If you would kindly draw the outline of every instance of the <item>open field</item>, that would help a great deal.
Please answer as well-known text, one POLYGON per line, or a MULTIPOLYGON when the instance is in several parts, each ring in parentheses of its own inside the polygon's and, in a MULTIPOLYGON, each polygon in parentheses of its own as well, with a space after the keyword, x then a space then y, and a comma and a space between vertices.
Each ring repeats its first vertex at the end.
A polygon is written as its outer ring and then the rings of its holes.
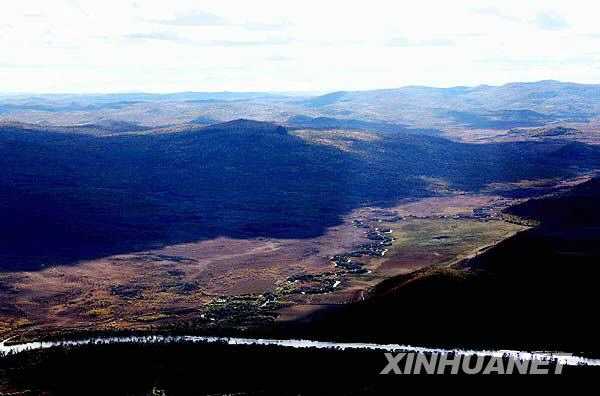
POLYGON ((427 199, 405 203, 389 208, 368 207, 356 210, 345 218, 343 224, 331 228, 321 237, 294 240, 270 238, 238 239, 222 237, 211 240, 167 246, 163 248, 82 261, 75 265, 50 267, 39 271, 0 273, 2 309, 0 319, 2 336, 48 334, 54 331, 135 329, 141 330, 172 325, 184 326, 188 323, 201 327, 228 326, 245 326, 256 321, 295 319, 325 305, 347 303, 359 300, 365 291, 384 279, 432 265, 445 265, 470 255, 484 247, 502 240, 524 228, 495 218, 497 210, 510 202, 495 196, 462 195, 427 199), (385 230, 393 239, 383 256, 367 254, 352 260, 360 263, 364 271, 354 271, 336 265, 330 259, 374 242, 368 238, 376 230, 385 230), (247 313, 230 316, 230 309, 236 306, 247 313))
MULTIPOLYGON (((196 330, 239 328, 267 325, 273 321, 295 320, 326 307, 360 301, 371 288, 386 279, 433 266, 447 267, 481 252, 527 227, 507 221, 501 211, 521 200, 493 194, 455 194, 405 201, 390 207, 362 207, 347 214, 340 225, 329 228, 323 235, 311 238, 291 239, 264 237, 245 239, 222 237, 82 261, 71 265, 53 266, 35 271, 4 272, 0 274, 0 299, 2 303, 0 333, 2 337, 17 336, 27 339, 59 333, 105 330, 146 330, 173 327, 196 330)), ((589 175, 566 180, 525 181, 508 185, 491 185, 488 191, 526 190, 536 186, 545 188, 535 194, 557 191, 588 181, 589 175)))

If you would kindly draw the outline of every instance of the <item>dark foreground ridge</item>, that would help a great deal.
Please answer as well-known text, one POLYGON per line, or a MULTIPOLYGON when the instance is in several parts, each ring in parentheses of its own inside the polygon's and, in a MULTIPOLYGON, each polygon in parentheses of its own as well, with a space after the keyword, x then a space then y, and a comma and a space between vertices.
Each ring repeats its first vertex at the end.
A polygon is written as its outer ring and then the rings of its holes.
MULTIPOLYGON (((120 345, 86 346, 20 354, 0 360, 0 391, 7 393, 29 391, 24 394, 75 395, 217 395, 233 394, 256 395, 370 395, 395 394, 410 382, 430 386, 443 377, 438 375, 421 375, 383 376, 379 374, 386 365, 387 360, 382 352, 353 350, 285 349, 274 346, 228 346, 217 344, 196 344, 182 343, 165 345, 144 345, 134 344, 120 345)), ((566 366, 562 376, 578 379, 596 375, 597 369, 593 367, 566 366)), ((466 378, 472 386, 473 376, 452 375, 453 382, 466 378)))

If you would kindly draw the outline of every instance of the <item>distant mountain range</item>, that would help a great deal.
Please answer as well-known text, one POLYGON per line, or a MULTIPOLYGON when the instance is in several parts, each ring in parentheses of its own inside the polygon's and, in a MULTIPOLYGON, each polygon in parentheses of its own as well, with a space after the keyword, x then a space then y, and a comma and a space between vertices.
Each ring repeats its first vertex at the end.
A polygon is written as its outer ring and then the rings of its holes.
POLYGON ((412 86, 395 89, 387 89, 367 91, 341 91, 309 99, 305 103, 312 106, 320 107, 343 103, 361 102, 363 104, 374 104, 381 101, 392 101, 395 105, 406 106, 424 106, 428 108, 481 109, 492 111, 507 109, 527 109, 539 111, 540 113, 564 111, 566 109, 597 113, 600 108, 600 85, 592 85, 569 83, 549 80, 529 83, 512 83, 500 86, 488 86, 439 88, 412 86), (582 104, 584 108, 575 108, 582 104))
POLYGON ((600 114, 600 85, 590 85, 549 81, 541 81, 530 83, 513 83, 500 86, 455 87, 451 88, 409 87, 368 91, 342 91, 308 99, 303 104, 309 107, 320 109, 352 110, 361 107, 392 117, 397 113, 406 112, 429 113, 432 117, 447 118, 473 127, 492 128, 507 128, 519 126, 537 126, 553 120, 572 120, 581 121, 600 114))
POLYGON ((415 86, 367 91, 340 91, 318 96, 302 96, 285 94, 216 92, 212 93, 190 92, 167 94, 147 94, 143 93, 90 95, 38 95, 0 96, 0 117, 30 122, 44 120, 57 126, 64 117, 59 114, 69 113, 74 117, 80 117, 93 124, 99 117, 157 126, 205 119, 227 121, 239 118, 250 118, 266 121, 289 122, 293 125, 307 121, 298 117, 309 117, 323 122, 326 118, 338 124, 368 126, 379 131, 390 130, 390 125, 415 126, 429 128, 458 125, 470 128, 507 129, 518 127, 534 127, 557 121, 584 122, 600 115, 600 85, 576 84, 549 80, 527 83, 512 83, 500 86, 489 86, 437 88, 415 86))

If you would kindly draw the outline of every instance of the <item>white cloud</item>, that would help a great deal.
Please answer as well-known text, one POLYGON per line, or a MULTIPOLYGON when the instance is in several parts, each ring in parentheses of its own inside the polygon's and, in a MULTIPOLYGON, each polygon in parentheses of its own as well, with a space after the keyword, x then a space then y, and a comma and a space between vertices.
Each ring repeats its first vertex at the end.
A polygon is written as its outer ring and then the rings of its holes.
POLYGON ((242 2, 235 0, 139 0, 135 1, 107 0, 100 2, 92 0, 22 0, 4 5, 0 18, 0 91, 60 92, 229 90, 300 90, 315 91, 393 87, 410 84, 445 86, 505 83, 509 81, 556 79, 584 82, 600 82, 598 39, 600 32, 596 19, 600 6, 584 0, 555 0, 525 2, 518 0, 457 0, 450 2, 423 0, 416 2, 372 0, 367 2, 307 0, 303 1, 261 0, 242 2))

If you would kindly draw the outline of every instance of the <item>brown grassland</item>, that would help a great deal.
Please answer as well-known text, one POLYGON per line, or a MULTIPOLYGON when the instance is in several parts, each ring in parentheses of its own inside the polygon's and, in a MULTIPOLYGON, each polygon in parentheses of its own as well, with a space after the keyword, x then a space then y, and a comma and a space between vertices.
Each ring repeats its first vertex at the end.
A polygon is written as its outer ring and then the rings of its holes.
POLYGON ((2 302, 0 335, 4 338, 11 336, 32 337, 57 331, 145 330, 183 323, 207 321, 209 325, 223 321, 224 325, 229 325, 228 309, 253 309, 235 325, 243 325, 250 319, 260 320, 268 307, 267 318, 278 320, 296 319, 327 305, 348 303, 360 299, 367 290, 384 279, 434 265, 443 266, 454 263, 504 239, 526 227, 503 220, 498 212, 513 201, 492 195, 455 195, 405 202, 390 208, 367 207, 355 210, 339 226, 333 227, 320 237, 294 240, 260 238, 245 240, 225 238, 168 246, 158 250, 144 251, 79 262, 75 265, 50 267, 34 272, 8 272, 0 275, 0 298, 2 302), (364 256, 357 259, 367 272, 356 274, 335 266, 331 258, 369 242, 366 234, 375 229, 384 230, 394 238, 384 256, 364 256), (306 275, 310 278, 299 281, 292 278, 306 275))

